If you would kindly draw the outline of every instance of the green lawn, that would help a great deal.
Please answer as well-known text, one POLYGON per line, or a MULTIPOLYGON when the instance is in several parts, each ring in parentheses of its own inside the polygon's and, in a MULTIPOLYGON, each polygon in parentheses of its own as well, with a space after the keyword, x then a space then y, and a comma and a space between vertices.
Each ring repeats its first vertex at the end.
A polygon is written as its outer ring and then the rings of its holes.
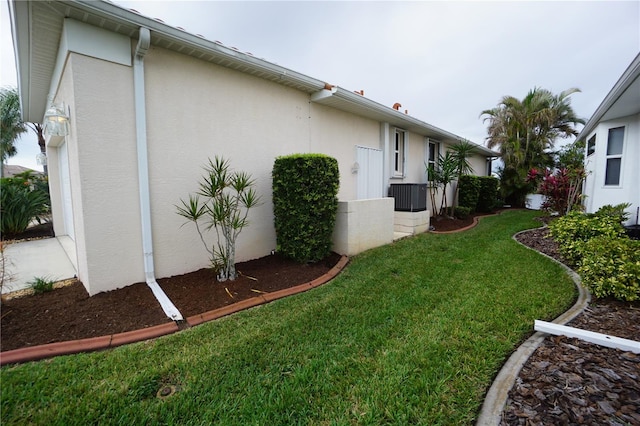
POLYGON ((550 320, 574 303, 576 289, 561 268, 545 258, 518 245, 510 236, 520 230, 537 226, 534 212, 513 211, 482 219, 478 227, 462 233, 445 235, 425 234, 355 256, 340 277, 322 287, 157 340, 98 353, 67 356, 51 360, 6 367, 1 369, 2 424, 235 424, 239 425, 448 424, 472 424, 479 411, 486 391, 506 358, 532 332, 534 319, 550 320), (180 391, 164 401, 155 397, 162 384, 178 384, 180 391))

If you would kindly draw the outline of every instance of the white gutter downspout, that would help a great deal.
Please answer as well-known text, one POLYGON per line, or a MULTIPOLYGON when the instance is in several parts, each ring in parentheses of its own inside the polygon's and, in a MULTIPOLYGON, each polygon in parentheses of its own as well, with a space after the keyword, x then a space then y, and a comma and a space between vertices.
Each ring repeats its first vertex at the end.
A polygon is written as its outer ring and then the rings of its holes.
POLYGON ((163 291, 156 281, 154 269, 150 201, 147 143, 146 122, 145 86, 144 73, 144 57, 150 47, 150 32, 148 28, 140 27, 139 38, 133 59, 134 92, 137 149, 140 207, 141 211, 142 237, 145 277, 146 281, 167 316, 175 321, 182 321, 183 317, 179 311, 163 291))

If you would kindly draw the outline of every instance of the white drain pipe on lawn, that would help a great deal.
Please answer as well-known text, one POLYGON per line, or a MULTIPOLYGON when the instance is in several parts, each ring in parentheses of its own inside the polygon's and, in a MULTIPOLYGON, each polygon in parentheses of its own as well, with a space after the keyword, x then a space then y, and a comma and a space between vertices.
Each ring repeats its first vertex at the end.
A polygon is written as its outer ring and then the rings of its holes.
POLYGON ((139 33, 139 39, 135 51, 133 64, 134 84, 134 93, 136 128, 137 150, 140 204, 141 212, 142 237, 145 277, 146 281, 167 316, 175 321, 183 320, 182 315, 156 282, 154 269, 150 203, 146 121, 145 83, 144 76, 144 57, 150 47, 150 30, 141 26, 139 33))

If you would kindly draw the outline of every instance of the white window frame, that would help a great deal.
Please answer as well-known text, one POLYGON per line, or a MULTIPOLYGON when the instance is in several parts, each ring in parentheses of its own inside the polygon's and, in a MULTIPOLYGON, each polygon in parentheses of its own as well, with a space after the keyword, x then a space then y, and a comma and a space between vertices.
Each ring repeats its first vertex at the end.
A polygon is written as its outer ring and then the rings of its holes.
POLYGON ((623 166, 622 161, 624 150, 625 145, 626 130, 626 126, 622 126, 612 127, 607 130, 607 144, 605 154, 605 162, 604 185, 607 188, 619 188, 622 186, 623 166), (609 154, 609 147, 611 132, 613 130, 617 130, 621 128, 623 133, 622 138, 622 147, 620 153, 613 154, 609 154), (607 183, 607 176, 608 172, 609 160, 613 160, 618 158, 620 161, 620 166, 618 174, 618 179, 617 183, 607 183))
POLYGON ((408 140, 408 132, 399 128, 395 128, 392 143, 392 163, 391 167, 392 173, 392 178, 404 178, 406 175, 406 164, 408 140), (402 141, 398 140, 400 135, 402 135, 402 141))
MULTIPOLYGON (((440 154, 441 144, 440 142, 435 140, 427 139, 427 148, 426 159, 427 167, 432 164, 437 170, 438 158, 440 154), (435 158, 431 159, 430 156, 431 150, 431 146, 435 146, 434 150, 435 158)), ((427 179, 428 181, 428 174, 427 179)))
POLYGON ((597 139, 596 134, 593 134, 592 137, 587 140, 587 157, 594 154, 596 150, 596 145, 597 139))

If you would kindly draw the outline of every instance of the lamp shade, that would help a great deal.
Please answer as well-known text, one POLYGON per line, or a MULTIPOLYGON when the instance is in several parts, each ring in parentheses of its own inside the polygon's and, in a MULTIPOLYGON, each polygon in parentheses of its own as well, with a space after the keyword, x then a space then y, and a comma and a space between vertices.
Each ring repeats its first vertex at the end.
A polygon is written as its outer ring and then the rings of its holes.
POLYGON ((69 117, 65 112, 64 105, 61 106, 57 105, 51 105, 45 113, 44 120, 44 134, 52 136, 65 136, 69 134, 69 117))

